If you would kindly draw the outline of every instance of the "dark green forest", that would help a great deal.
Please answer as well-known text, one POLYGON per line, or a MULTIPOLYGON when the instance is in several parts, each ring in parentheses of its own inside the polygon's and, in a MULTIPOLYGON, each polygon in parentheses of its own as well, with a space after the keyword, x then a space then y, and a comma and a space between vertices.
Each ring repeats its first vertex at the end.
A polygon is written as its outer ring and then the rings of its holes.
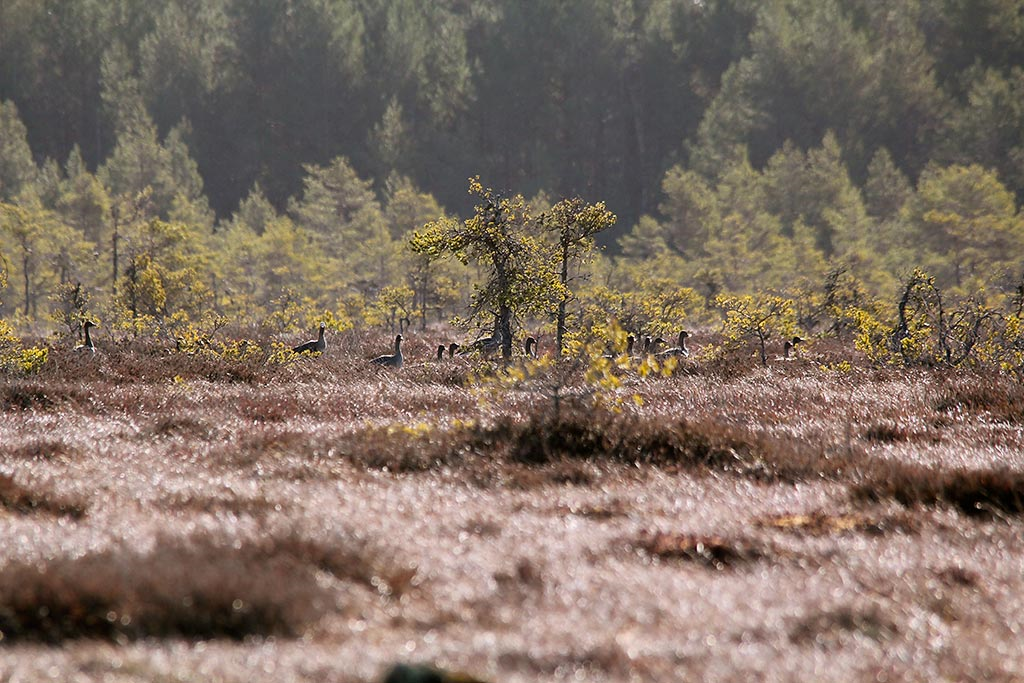
POLYGON ((473 214, 467 177, 501 193, 522 195, 541 226, 547 209, 564 197, 604 203, 618 220, 594 238, 605 250, 580 256, 591 277, 564 296, 582 326, 590 308, 612 308, 629 320, 669 319, 669 309, 695 315, 724 293, 812 292, 821 299, 841 280, 848 295, 894 298, 914 267, 923 268, 941 289, 960 296, 1011 297, 1024 276, 1024 225, 1018 210, 1024 182, 1024 0, 527 0, 304 0, 0 0, 0 250, 6 282, 1 313, 24 324, 92 309, 172 325, 211 311, 291 327, 330 311, 339 319, 392 323, 395 315, 459 315, 481 274, 477 266, 426 259, 406 249, 413 232, 439 217, 473 214))

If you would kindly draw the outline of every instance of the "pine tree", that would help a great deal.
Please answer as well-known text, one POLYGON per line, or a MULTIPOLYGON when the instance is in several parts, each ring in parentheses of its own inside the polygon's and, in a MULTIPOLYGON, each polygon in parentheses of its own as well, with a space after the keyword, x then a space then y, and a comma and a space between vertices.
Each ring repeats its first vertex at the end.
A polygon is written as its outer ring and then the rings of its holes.
POLYGON ((27 131, 19 116, 17 108, 13 102, 0 101, 0 201, 10 201, 33 182, 37 171, 27 139, 27 131))
POLYGON ((554 303, 565 297, 565 290, 558 278, 551 254, 534 230, 533 219, 521 193, 507 198, 481 184, 478 177, 470 180, 470 193, 479 199, 473 216, 461 222, 446 217, 427 224, 414 234, 411 244, 412 251, 436 258, 452 255, 464 264, 475 263, 485 271, 484 281, 474 292, 469 322, 494 321, 493 333, 501 338, 503 358, 510 359, 516 322, 531 314, 552 310, 554 303))

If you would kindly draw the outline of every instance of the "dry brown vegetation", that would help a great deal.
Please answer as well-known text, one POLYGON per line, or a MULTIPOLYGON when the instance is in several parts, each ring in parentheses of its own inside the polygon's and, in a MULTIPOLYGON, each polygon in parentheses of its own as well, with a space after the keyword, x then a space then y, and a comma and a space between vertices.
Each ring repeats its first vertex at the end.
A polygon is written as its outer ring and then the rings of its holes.
MULTIPOLYGON (((491 372, 484 361, 411 362, 398 373, 366 365, 380 344, 353 336, 334 344, 335 354, 277 365, 260 358, 230 362, 202 352, 189 356, 151 346, 111 349, 88 358, 58 353, 38 376, 0 379, 0 680, 378 681, 394 662, 424 662, 500 681, 569 680, 1020 680, 1024 671, 1024 389, 1004 377, 922 370, 825 370, 840 352, 759 368, 738 361, 690 362, 673 378, 649 378, 622 371, 624 409, 594 408, 580 372, 567 377, 558 410, 546 392, 529 381, 505 391, 479 391, 471 378, 491 372)), ((428 358, 435 342, 412 337, 409 357, 428 358)))

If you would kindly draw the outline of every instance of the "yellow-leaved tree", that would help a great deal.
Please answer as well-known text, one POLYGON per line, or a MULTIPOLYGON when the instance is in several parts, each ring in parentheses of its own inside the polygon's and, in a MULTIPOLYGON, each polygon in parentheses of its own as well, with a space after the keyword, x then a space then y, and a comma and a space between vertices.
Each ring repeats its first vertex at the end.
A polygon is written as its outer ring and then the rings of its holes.
POLYGON ((770 294, 732 296, 728 295, 719 295, 714 303, 725 312, 723 331, 727 345, 737 346, 748 340, 753 340, 757 345, 762 365, 767 366, 767 342, 777 337, 787 337, 796 333, 796 318, 793 302, 787 298, 770 294))
POLYGON ((482 185, 479 178, 470 179, 469 192, 479 199, 472 216, 463 222, 444 217, 426 224, 413 234, 409 244, 414 253, 422 254, 434 259, 453 256, 464 264, 475 263, 484 273, 483 282, 474 288, 468 323, 494 320, 494 337, 500 338, 503 358, 510 359, 516 322, 528 316, 552 310, 566 295, 566 290, 552 264, 552 253, 536 230, 537 226, 522 195, 504 196, 482 185))
POLYGON ((555 237, 557 244, 557 258, 559 281, 562 287, 562 294, 558 301, 556 321, 556 347, 561 355, 565 350, 564 343, 566 332, 567 305, 575 296, 569 282, 580 277, 581 271, 594 247, 594 235, 613 226, 617 217, 608 210, 603 202, 588 204, 577 197, 562 200, 542 215, 539 220, 543 229, 555 237))

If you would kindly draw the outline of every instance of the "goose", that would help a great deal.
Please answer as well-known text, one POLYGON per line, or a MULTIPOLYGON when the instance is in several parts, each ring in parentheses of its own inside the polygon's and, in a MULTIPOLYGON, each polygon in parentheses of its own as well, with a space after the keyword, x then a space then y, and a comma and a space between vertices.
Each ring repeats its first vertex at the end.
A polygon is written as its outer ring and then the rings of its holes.
POLYGON ((496 352, 500 350, 502 345, 502 334, 496 330, 491 336, 478 338, 466 346, 461 348, 458 353, 463 355, 475 352, 479 352, 488 355, 496 352))
POLYGON ((653 354, 659 345, 665 344, 667 342, 661 337, 653 338, 649 335, 644 337, 643 351, 644 355, 653 354))
POLYGON ((805 341, 804 339, 798 336, 793 336, 792 338, 786 340, 783 346, 783 357, 786 361, 792 359, 791 352, 795 350, 796 345, 805 341))
POLYGON ((460 349, 460 345, 455 342, 451 342, 448 347, 448 357, 453 358, 456 353, 460 349))
POLYGON ((437 361, 442 361, 447 347, 443 344, 440 344, 437 349, 436 357, 437 361))
POLYGON ((678 345, 667 349, 657 354, 658 357, 678 356, 683 357, 689 357, 689 350, 686 345, 686 339, 690 337, 690 333, 685 330, 680 330, 678 340, 678 345))
POLYGON ((305 342, 291 349, 296 353, 315 352, 323 353, 326 347, 325 334, 326 324, 322 321, 319 326, 319 335, 317 339, 305 342))
POLYGON ((392 355, 383 355, 371 360, 372 364, 388 367, 401 368, 403 364, 403 357, 401 349, 401 345, 403 338, 400 333, 395 339, 395 353, 392 355))
POLYGON ((537 357, 537 340, 532 336, 528 336, 525 341, 524 348, 525 353, 528 357, 536 359, 537 357))
POLYGON ((96 327, 96 323, 90 320, 86 320, 83 325, 85 339, 83 343, 74 347, 74 351, 83 352, 95 353, 95 347, 90 334, 90 330, 92 327, 96 327))

